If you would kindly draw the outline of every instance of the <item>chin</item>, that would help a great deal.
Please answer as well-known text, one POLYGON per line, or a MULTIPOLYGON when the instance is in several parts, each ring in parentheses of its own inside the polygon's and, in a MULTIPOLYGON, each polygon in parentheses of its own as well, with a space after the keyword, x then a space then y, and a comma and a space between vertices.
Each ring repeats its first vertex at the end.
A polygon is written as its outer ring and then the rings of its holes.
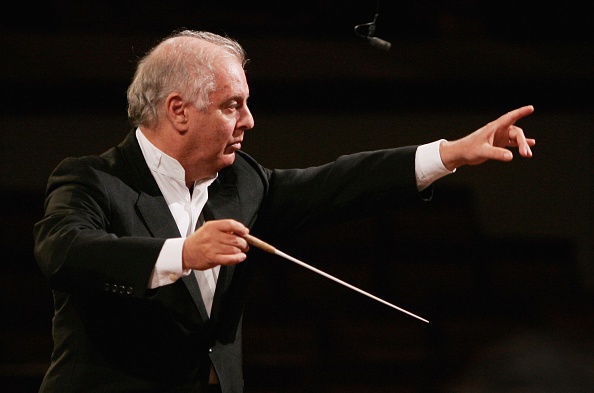
POLYGON ((219 165, 223 168, 231 165, 234 163, 236 156, 234 151, 233 153, 225 154, 223 155, 219 161, 221 165, 219 165))

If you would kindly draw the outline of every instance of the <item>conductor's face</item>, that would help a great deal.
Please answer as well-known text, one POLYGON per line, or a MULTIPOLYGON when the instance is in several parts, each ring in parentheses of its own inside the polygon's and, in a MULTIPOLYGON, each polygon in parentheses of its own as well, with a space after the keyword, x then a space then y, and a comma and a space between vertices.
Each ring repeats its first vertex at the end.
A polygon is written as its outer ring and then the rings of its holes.
POLYGON ((189 106, 189 140, 193 147, 194 156, 191 161, 196 165, 200 165, 209 175, 213 175, 225 167, 231 165, 235 159, 235 152, 240 149, 246 130, 253 128, 254 120, 247 106, 247 100, 249 96, 249 90, 244 70, 238 61, 228 58, 221 58, 217 67, 216 84, 216 89, 210 96, 210 103, 204 111, 193 106, 189 106))

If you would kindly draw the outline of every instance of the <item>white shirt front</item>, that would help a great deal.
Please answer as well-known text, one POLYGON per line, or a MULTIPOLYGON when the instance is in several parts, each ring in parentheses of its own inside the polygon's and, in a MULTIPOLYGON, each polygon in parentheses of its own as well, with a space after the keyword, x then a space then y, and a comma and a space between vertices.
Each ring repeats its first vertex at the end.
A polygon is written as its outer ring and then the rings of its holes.
MULTIPOLYGON (((194 232, 200 215, 208 199, 208 187, 217 177, 195 182, 191 193, 186 185, 185 176, 185 171, 179 162, 156 148, 143 134, 140 129, 136 129, 136 135, 146 162, 162 193, 181 234, 181 238, 167 239, 156 262, 148 287, 153 288, 173 283, 182 276, 190 274, 190 270, 183 271, 182 266, 182 249, 185 238, 194 232)), ((205 305, 209 316, 220 266, 203 271, 194 270, 205 305)))

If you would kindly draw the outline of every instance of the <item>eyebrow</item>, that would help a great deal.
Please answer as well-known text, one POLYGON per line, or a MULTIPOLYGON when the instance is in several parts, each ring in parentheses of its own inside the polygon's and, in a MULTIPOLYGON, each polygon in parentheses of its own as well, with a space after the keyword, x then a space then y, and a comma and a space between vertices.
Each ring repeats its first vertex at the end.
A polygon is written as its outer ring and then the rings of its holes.
POLYGON ((235 95, 233 96, 228 98, 223 101, 223 105, 225 105, 229 103, 234 101, 239 103, 243 103, 246 102, 248 97, 246 97, 239 95, 235 95))

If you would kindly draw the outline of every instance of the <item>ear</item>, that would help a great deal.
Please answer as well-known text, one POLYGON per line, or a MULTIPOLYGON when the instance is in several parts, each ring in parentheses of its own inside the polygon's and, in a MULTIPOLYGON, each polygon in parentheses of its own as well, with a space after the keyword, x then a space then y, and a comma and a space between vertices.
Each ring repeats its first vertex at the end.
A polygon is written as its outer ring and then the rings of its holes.
POLYGON ((179 132, 185 132, 188 126, 187 103, 183 99, 180 94, 174 92, 167 96, 165 103, 166 117, 174 126, 179 132))

